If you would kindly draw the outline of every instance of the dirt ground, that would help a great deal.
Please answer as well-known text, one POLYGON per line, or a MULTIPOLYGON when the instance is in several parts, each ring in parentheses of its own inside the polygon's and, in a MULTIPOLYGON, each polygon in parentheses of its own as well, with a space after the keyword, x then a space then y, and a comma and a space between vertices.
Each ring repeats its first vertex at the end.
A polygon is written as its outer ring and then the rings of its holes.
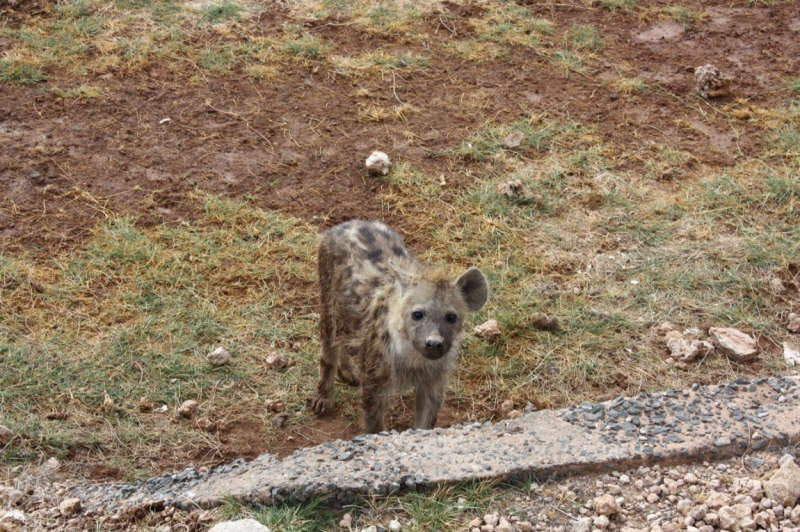
MULTIPOLYGON (((256 81, 241 72, 205 73, 202 85, 189 82, 196 70, 151 62, 90 79, 103 97, 66 99, 39 86, 0 84, 0 249, 3 255, 29 254, 44 258, 80 247, 96 227, 112 215, 132 214, 140 226, 177 225, 200 215, 186 196, 198 189, 230 198, 251 197, 256 205, 330 226, 352 218, 381 219, 404 230, 411 247, 421 252, 427 243, 404 214, 378 198, 388 184, 365 175, 364 160, 376 148, 431 175, 444 174, 450 187, 458 189, 465 171, 480 171, 481 164, 447 155, 481 126, 491 122, 508 123, 534 112, 595 127, 611 146, 643 146, 649 141, 666 143, 719 170, 733 166, 739 158, 761 152, 762 128, 719 113, 718 107, 742 101, 765 108, 779 107, 786 98, 785 79, 800 75, 800 18, 795 1, 766 6, 742 1, 686 1, 680 5, 709 13, 708 20, 685 28, 675 21, 644 14, 626 16, 579 2, 517 2, 565 29, 578 22, 594 25, 606 43, 602 54, 588 63, 585 75, 565 72, 530 48, 514 47, 508 56, 485 62, 463 61, 444 51, 448 41, 475 33, 466 20, 483 11, 480 3, 444 4, 442 16, 425 17, 426 44, 400 36, 368 34, 332 20, 306 25, 307 32, 338 44, 337 51, 351 55, 376 50, 421 53, 429 46, 432 65, 424 70, 401 70, 354 78, 342 76, 321 62, 285 62, 276 81, 256 81), (709 104, 694 97, 694 68, 711 62, 733 78, 733 93, 709 104), (358 110, 366 105, 389 106, 410 103, 415 110, 402 120, 359 121, 358 110), (651 89, 632 100, 617 92, 611 82, 622 76, 642 78, 651 89)), ((298 433, 287 432, 270 442, 258 424, 242 422, 220 433, 221 448, 198 451, 191 461, 211 465, 239 457, 250 458, 267 451, 284 455, 296 447, 354 435, 359 428, 332 417, 298 433)), ((272 4, 257 20, 258 29, 268 35, 292 18, 289 10, 272 4)), ((12 28, 42 6, 37 2, 3 5, 4 24, 12 28)), ((441 417, 443 425, 459 421, 459 412, 448 406, 441 417)), ((118 470, 100 468, 90 474, 96 478, 116 478, 118 470)), ((410 405, 400 406, 393 416, 409 424, 410 405)), ((85 79, 63 75, 60 86, 80 85, 85 79)), ((182 466, 165 455, 164 469, 182 466)), ((0 35, 0 55, 11 41, 0 35)), ((663 188, 680 187, 676 181, 664 180, 663 188)), ((651 1, 647 7, 667 6, 667 2, 651 1)), ((311 299, 296 302, 299 307, 316 303, 311 299)))

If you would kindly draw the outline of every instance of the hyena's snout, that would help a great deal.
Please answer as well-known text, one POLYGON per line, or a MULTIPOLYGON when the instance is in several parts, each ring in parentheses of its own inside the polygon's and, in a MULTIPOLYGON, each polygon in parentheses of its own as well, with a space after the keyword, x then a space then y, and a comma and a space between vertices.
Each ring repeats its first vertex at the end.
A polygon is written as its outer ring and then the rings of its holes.
POLYGON ((432 360, 436 360, 442 357, 450 351, 452 344, 452 338, 449 338, 438 331, 434 330, 424 335, 424 343, 420 342, 422 345, 415 346, 420 353, 426 358, 432 360))

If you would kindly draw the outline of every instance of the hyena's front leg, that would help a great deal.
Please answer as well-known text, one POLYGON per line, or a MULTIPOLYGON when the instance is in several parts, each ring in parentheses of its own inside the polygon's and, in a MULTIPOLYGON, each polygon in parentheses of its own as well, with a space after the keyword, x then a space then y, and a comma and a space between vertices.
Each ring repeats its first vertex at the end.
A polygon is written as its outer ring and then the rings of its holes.
POLYGON ((415 429, 432 429, 436 426, 439 411, 443 403, 445 392, 445 385, 438 385, 434 386, 417 386, 415 392, 415 429))
POLYGON ((321 349, 319 373, 319 380, 317 384, 315 394, 312 400, 312 407, 315 413, 322 415, 330 413, 334 406, 334 381, 338 360, 338 351, 333 344, 334 326, 330 313, 323 301, 320 319, 320 331, 321 349))
POLYGON ((390 378, 388 368, 373 358, 371 365, 364 368, 362 379, 362 405, 364 414, 365 430, 366 433, 378 433, 384 431, 384 420, 389 397, 390 385, 390 378))

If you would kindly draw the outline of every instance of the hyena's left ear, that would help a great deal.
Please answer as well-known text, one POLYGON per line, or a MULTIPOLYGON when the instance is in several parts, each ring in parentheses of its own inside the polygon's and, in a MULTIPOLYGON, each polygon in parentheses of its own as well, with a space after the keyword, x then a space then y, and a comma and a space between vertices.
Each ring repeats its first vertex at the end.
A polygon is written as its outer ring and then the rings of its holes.
POLYGON ((478 268, 472 267, 456 280, 456 285, 460 291, 463 299, 467 305, 468 309, 472 312, 480 310, 486 304, 489 294, 489 289, 487 280, 483 273, 478 268))

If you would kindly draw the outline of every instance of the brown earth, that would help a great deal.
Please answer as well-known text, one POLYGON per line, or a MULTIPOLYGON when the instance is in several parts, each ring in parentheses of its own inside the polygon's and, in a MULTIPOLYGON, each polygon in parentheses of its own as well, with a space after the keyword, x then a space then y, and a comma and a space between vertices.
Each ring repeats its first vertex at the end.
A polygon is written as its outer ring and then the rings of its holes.
MULTIPOLYGON (((143 228, 193 219, 199 214, 186 195, 198 189, 233 198, 250 195, 258 206, 330 225, 353 218, 381 219, 401 228, 410 228, 403 215, 377 198, 386 184, 365 175, 362 164, 372 150, 378 149, 431 175, 444 174, 451 187, 459 187, 460 170, 481 171, 482 165, 446 155, 485 123, 508 123, 534 112, 597 127, 608 145, 643 146, 649 141, 666 143, 720 169, 734 165, 738 156, 758 154, 763 130, 745 122, 735 123, 736 139, 728 116, 695 97, 693 68, 710 62, 734 78, 733 95, 716 100, 723 105, 739 99, 764 108, 778 107, 785 99, 784 80, 800 75, 800 19, 795 2, 753 7, 739 1, 684 2, 685 7, 710 13, 710 19, 688 29, 666 19, 590 8, 580 3, 521 3, 565 29, 576 23, 592 24, 601 34, 606 46, 584 76, 573 73, 568 76, 548 59, 520 46, 503 58, 481 63, 460 61, 441 47, 473 32, 465 17, 481 12, 480 6, 447 4, 448 24, 429 16, 426 29, 432 62, 427 70, 366 75, 358 79, 341 76, 323 63, 286 62, 277 81, 257 82, 242 73, 210 74, 202 86, 189 83, 194 70, 154 63, 90 80, 104 95, 96 99, 64 99, 37 86, 2 85, 0 95, 0 249, 3 254, 30 253, 44 257, 78 247, 110 214, 132 214, 143 228), (360 122, 358 108, 371 104, 389 108, 403 102, 416 109, 404 121, 360 122), (621 75, 642 77, 651 89, 633 100, 616 93, 611 83, 621 75), (678 120, 696 127, 679 127, 678 120)), ((272 451, 284 456, 296 447, 354 435, 359 428, 344 418, 329 418, 296 433, 287 431, 271 442, 257 425, 240 421, 221 428, 219 448, 195 450, 190 458, 206 465, 272 451)), ((321 23, 306 30, 337 44, 337 53, 351 55, 374 50, 426 53, 419 41, 363 33, 350 26, 321 23)), ((291 14, 273 6, 258 22, 265 35, 280 26, 291 14)), ((13 26, 44 3, 20 1, 5 23, 13 26)), ((409 405, 394 410, 393 426, 402 429, 410 423, 409 405)), ((101 478, 117 478, 118 471, 98 465, 89 474, 101 478)), ((443 426, 460 420, 459 413, 448 406, 441 417, 443 426)), ((406 238, 418 250, 425 244, 412 232, 406 238)), ((59 86, 78 86, 87 80, 65 78, 59 86)), ((170 454, 161 466, 181 467, 170 454)), ((667 6, 666 2, 652 1, 648 7, 667 6)), ((0 36, 0 52, 9 46, 0 36)))

